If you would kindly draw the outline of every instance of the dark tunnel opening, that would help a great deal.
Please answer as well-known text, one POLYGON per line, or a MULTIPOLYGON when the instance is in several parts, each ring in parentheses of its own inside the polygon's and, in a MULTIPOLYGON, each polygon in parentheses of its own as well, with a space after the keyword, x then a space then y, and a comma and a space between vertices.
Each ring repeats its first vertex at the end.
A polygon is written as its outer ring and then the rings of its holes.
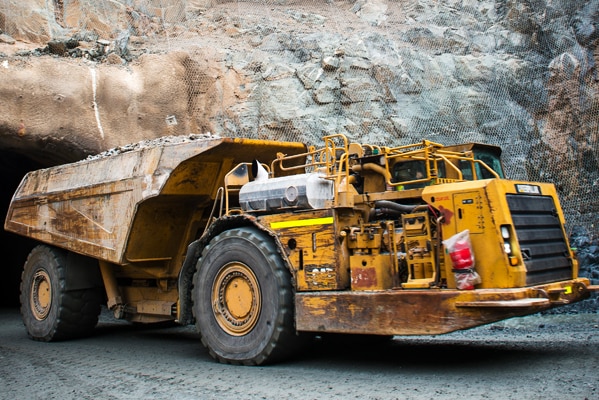
POLYGON ((13 234, 4 230, 4 223, 7 211, 14 192, 25 174, 30 171, 47 167, 20 154, 12 152, 0 151, 0 214, 2 218, 2 228, 0 232, 0 241, 3 255, 3 273, 0 282, 0 306, 17 306, 19 302, 20 275, 24 263, 30 251, 37 243, 36 241, 13 234))

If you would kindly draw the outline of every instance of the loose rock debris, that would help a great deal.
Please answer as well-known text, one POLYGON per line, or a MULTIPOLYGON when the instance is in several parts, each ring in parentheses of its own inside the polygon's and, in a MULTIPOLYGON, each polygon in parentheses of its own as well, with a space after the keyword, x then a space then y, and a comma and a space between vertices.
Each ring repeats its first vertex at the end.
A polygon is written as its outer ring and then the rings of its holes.
MULTIPOLYGON (((83 58, 92 61, 100 62, 105 61, 112 64, 119 63, 123 64, 130 61, 134 58, 129 48, 129 42, 130 38, 128 32, 123 32, 113 41, 102 39, 96 34, 92 32, 81 31, 69 38, 58 38, 48 41, 44 47, 28 51, 21 51, 16 54, 23 57, 32 56, 52 55, 60 57, 83 58)), ((0 43, 14 44, 15 40, 7 34, 0 34, 0 43)))
POLYGON ((97 154, 88 156, 85 160, 94 160, 109 157, 128 152, 171 144, 177 144, 201 140, 207 140, 219 138, 219 136, 208 133, 203 134, 194 134, 174 136, 166 136, 153 139, 144 140, 139 142, 113 148, 97 154))

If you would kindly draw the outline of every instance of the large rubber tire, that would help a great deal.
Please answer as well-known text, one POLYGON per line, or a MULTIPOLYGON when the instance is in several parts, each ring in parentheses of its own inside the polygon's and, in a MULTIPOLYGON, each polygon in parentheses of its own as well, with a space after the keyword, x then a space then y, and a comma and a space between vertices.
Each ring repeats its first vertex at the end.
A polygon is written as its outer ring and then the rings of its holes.
POLYGON ((29 336, 34 340, 43 341, 56 341, 70 339, 90 335, 97 323, 102 299, 101 290, 97 288, 68 291, 66 277, 66 263, 67 255, 65 251, 47 246, 41 245, 34 248, 29 255, 23 270, 20 290, 21 314, 29 336))
POLYGON ((222 363, 250 365, 259 365, 275 362, 287 357, 297 350, 300 345, 300 337, 295 333, 293 314, 293 294, 290 274, 277 251, 276 245, 270 237, 254 228, 239 228, 227 231, 215 237, 203 251, 194 278, 194 286, 192 294, 194 314, 197 328, 210 355, 222 363))

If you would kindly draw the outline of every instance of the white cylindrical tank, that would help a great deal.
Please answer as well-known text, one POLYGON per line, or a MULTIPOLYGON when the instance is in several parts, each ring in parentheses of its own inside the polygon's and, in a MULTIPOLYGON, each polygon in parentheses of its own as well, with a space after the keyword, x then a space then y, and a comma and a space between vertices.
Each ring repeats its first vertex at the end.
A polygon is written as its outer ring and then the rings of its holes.
POLYGON ((320 209, 325 207, 328 200, 332 200, 334 195, 334 186, 332 181, 325 179, 323 175, 318 173, 304 174, 253 181, 246 184, 240 189, 239 196, 241 208, 245 211, 271 211, 279 209, 295 208, 300 209, 320 209))

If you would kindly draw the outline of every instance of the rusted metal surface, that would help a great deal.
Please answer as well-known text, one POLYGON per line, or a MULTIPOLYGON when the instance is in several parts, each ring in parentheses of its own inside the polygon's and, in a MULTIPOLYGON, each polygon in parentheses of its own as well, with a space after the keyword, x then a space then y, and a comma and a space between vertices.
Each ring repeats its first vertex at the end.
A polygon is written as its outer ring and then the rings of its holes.
POLYGON ((474 290, 470 291, 448 290, 404 290, 300 293, 296 293, 296 326, 299 331, 392 335, 420 335, 441 334, 477 326, 512 317, 531 314, 565 302, 572 303, 588 297, 589 280, 582 278, 570 281, 530 288, 495 290, 474 290), (554 298, 543 296, 557 288, 564 288, 563 296, 554 298))
POLYGON ((117 264, 174 260, 191 239, 187 236, 196 235, 190 224, 199 224, 203 216, 203 209, 211 205, 224 176, 232 165, 255 158, 268 160, 276 158, 278 152, 290 154, 305 152, 304 144, 246 139, 211 138, 135 150, 108 157, 93 159, 32 172, 26 175, 12 200, 5 224, 6 230, 26 236, 82 254, 117 264))
POLYGON ((296 290, 300 291, 311 290, 335 290, 344 289, 349 286, 349 277, 347 269, 343 264, 343 259, 340 255, 342 248, 336 239, 334 217, 334 212, 330 209, 324 210, 312 210, 300 212, 261 216, 259 220, 261 224, 276 232, 283 246, 291 266, 291 270, 296 280, 296 290))

